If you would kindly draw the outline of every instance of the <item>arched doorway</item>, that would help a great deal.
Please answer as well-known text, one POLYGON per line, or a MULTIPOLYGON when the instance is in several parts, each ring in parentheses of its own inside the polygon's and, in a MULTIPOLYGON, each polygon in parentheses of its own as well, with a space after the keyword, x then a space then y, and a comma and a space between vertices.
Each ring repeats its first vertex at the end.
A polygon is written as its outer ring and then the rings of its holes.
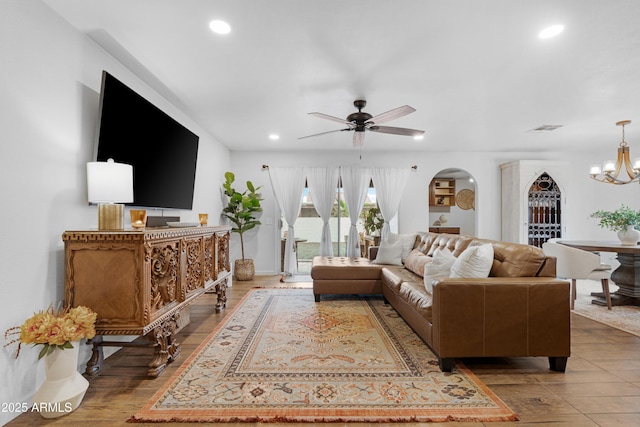
POLYGON ((445 232, 458 232, 463 235, 476 236, 476 220, 475 205, 476 183, 470 173, 465 170, 454 168, 440 170, 432 179, 429 186, 429 225, 431 230, 438 231, 440 227, 445 232))

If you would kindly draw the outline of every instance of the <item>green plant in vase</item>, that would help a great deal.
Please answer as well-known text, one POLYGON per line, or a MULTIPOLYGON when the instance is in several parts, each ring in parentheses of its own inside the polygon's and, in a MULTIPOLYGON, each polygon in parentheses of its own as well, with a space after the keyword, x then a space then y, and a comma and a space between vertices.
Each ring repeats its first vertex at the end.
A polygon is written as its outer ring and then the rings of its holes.
POLYGON ((252 229, 261 224, 257 217, 257 213, 262 212, 261 203, 263 199, 258 192, 262 187, 255 187, 251 181, 246 182, 246 189, 240 193, 232 186, 235 180, 235 175, 231 172, 225 172, 225 181, 223 185, 224 193, 228 198, 227 205, 223 209, 222 214, 232 222, 232 232, 238 233, 240 239, 242 259, 235 261, 234 268, 235 275, 237 280, 252 280, 255 274, 255 270, 253 260, 245 258, 244 244, 244 233, 252 229))
POLYGON ((640 232, 634 228, 640 225, 640 212, 632 209, 622 204, 621 207, 613 211, 599 210, 591 214, 591 217, 598 218, 600 227, 609 229, 618 233, 618 237, 623 245, 636 245, 640 238, 640 232))

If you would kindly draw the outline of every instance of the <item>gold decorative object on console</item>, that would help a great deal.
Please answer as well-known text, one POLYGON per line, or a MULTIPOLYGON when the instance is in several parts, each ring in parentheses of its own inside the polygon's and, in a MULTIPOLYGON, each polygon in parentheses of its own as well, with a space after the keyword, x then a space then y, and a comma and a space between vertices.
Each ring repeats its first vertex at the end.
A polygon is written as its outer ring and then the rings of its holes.
POLYGON ((199 216, 199 221, 201 226, 206 226, 208 223, 208 214, 206 213, 200 213, 199 216))
POLYGON ((133 202, 133 166, 121 163, 115 163, 112 158, 105 162, 91 162, 87 163, 87 179, 88 199, 89 203, 98 203, 98 230, 124 230, 123 221, 124 207, 121 203, 133 202))
POLYGON ((131 208, 130 213, 131 225, 133 229, 144 230, 146 223, 147 214, 146 210, 132 209, 131 208))
POLYGON ((124 228, 123 222, 124 206, 123 204, 113 203, 98 203, 98 230, 123 230, 124 228))
POLYGON ((631 165, 629 148, 627 143, 624 139, 624 126, 630 124, 631 120, 624 120, 616 123, 617 126, 622 126, 622 140, 618 149, 617 161, 609 160, 605 161, 602 168, 598 165, 592 165, 590 171, 591 178, 598 181, 611 184, 622 185, 638 181, 640 182, 640 158, 636 158, 633 165, 631 165), (628 180, 624 180, 618 177, 623 167, 623 166, 629 178, 628 180))

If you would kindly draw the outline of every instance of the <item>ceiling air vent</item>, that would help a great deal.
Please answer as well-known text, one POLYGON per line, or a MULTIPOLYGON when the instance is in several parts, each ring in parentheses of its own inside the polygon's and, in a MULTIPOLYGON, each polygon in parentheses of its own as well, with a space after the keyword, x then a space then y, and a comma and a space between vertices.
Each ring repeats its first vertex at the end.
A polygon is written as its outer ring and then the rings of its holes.
POLYGON ((542 125, 535 128, 529 130, 528 132, 549 132, 557 129, 563 126, 564 125, 542 125))

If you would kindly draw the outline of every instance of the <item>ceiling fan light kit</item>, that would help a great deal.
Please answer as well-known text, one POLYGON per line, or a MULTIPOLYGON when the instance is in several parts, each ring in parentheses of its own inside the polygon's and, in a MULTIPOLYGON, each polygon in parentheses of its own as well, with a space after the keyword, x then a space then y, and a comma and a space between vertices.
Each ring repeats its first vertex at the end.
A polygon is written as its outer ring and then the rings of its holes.
POLYGON ((640 158, 636 158, 632 166, 630 158, 630 153, 628 145, 624 138, 624 126, 630 124, 631 120, 622 120, 615 124, 622 127, 622 140, 619 146, 616 161, 610 160, 605 161, 602 168, 598 165, 592 165, 590 169, 590 174, 591 178, 597 181, 611 184, 620 185, 628 184, 632 182, 640 181, 640 158), (623 167, 628 176, 628 180, 619 177, 623 167))
POLYGON ((406 128, 383 126, 379 126, 380 123, 384 123, 407 115, 416 111, 414 108, 407 105, 390 110, 375 116, 362 111, 366 105, 366 100, 355 100, 354 105, 359 111, 350 114, 344 119, 318 112, 313 112, 308 114, 324 119, 341 123, 348 127, 306 136, 297 139, 302 139, 322 135, 335 132, 348 131, 354 131, 353 142, 354 147, 361 147, 364 142, 364 133, 367 131, 420 138, 426 131, 406 128))

